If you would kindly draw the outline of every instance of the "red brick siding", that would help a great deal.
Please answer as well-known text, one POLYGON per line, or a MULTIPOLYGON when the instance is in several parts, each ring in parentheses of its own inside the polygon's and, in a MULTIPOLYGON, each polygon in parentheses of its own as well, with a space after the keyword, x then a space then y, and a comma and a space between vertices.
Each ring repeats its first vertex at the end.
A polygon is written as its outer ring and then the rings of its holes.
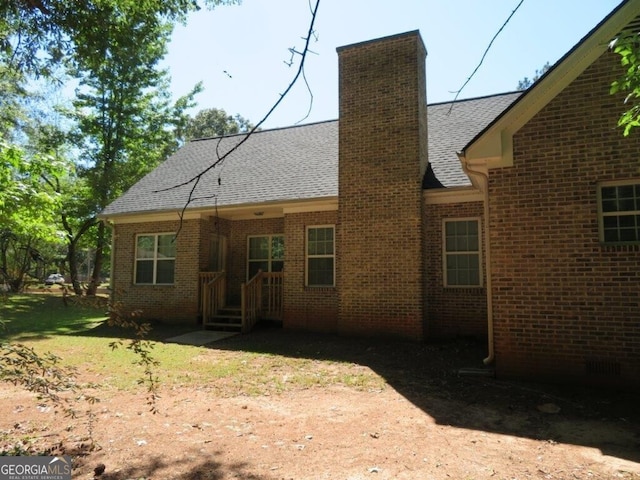
POLYGON ((291 214, 285 215, 285 266, 284 301, 285 307, 283 324, 284 328, 301 329, 312 331, 336 332, 338 315, 338 296, 336 288, 305 287, 306 259, 306 227, 321 225, 335 225, 337 221, 337 211, 291 214))
POLYGON ((443 266, 443 219, 453 219, 475 217, 480 218, 482 247, 484 247, 484 233, 483 206, 482 202, 470 202, 466 203, 425 205, 425 248, 426 278, 427 338, 432 339, 460 336, 472 336, 483 339, 487 337, 487 319, 486 282, 484 275, 486 271, 484 255, 482 254, 483 288, 459 288, 455 287, 445 288, 443 266))
POLYGON ((134 285, 134 266, 136 234, 147 234, 178 231, 179 221, 132 224, 119 224, 115 226, 114 254, 116 260, 112 270, 113 293, 114 300, 123 306, 125 312, 140 310, 143 318, 150 318, 183 323, 196 323, 197 315, 198 274, 200 270, 200 243, 204 220, 184 220, 177 238, 174 285, 134 285))
POLYGON ((490 171, 492 266, 496 361, 497 375, 579 379, 584 382, 640 383, 640 248, 608 248, 599 244, 596 189, 596 182, 639 177, 640 144, 636 133, 626 139, 615 124, 623 108, 621 98, 609 95, 609 85, 618 73, 616 55, 607 53, 589 68, 514 136, 514 166, 490 171), (586 375, 588 361, 600 362, 620 369, 620 375, 586 375))
POLYGON ((406 34, 339 49, 340 76, 339 207, 337 232, 338 246, 337 252, 339 304, 339 332, 346 334, 392 336, 418 340, 423 338, 423 315, 424 267, 422 257, 422 210, 421 173, 426 163, 426 101, 424 67, 426 53, 419 36, 415 34, 406 34))

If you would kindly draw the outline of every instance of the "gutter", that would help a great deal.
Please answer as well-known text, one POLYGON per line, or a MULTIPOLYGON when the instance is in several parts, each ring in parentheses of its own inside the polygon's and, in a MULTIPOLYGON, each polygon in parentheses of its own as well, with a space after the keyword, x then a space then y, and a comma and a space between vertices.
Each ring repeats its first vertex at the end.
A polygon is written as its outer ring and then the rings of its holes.
POLYGON ((470 163, 464 155, 462 151, 458 155, 463 171, 469 176, 474 186, 483 194, 484 220, 484 225, 485 237, 484 241, 486 288, 487 313, 488 341, 488 356, 482 360, 485 366, 493 363, 495 359, 494 340, 494 329, 492 299, 491 251, 490 244, 489 216, 490 212, 489 207, 489 182, 488 173, 485 172, 486 168, 486 164, 484 161, 475 165, 481 170, 472 169, 470 163))

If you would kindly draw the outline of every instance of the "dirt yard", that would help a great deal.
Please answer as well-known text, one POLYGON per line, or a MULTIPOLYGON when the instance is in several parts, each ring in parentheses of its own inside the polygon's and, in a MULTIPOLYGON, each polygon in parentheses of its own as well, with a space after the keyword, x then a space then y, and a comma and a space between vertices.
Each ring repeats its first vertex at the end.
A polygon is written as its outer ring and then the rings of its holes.
MULTIPOLYGON (((301 382, 290 388, 266 388, 248 395, 237 383, 223 377, 197 387, 163 386, 156 415, 149 413, 144 394, 97 388, 101 402, 94 406, 93 439, 97 448, 92 449, 84 427, 39 405, 31 395, 2 385, 0 404, 0 445, 4 450, 19 441, 33 448, 55 447, 51 454, 73 454, 76 467, 74 478, 93 479, 96 466, 104 464, 104 472, 94 477, 107 480, 146 479, 265 479, 435 479, 477 480, 570 479, 640 479, 640 399, 638 395, 500 381, 478 376, 459 376, 459 367, 478 367, 484 347, 468 342, 433 345, 421 345, 348 339, 264 329, 248 335, 229 338, 202 348, 207 361, 249 350, 289 358, 309 358, 325 372, 335 369, 335 375, 380 377, 377 388, 334 382, 329 386, 301 382)), ((285 359, 272 376, 281 385, 298 372, 290 371, 285 359)), ((315 375, 312 367, 304 374, 315 375)))

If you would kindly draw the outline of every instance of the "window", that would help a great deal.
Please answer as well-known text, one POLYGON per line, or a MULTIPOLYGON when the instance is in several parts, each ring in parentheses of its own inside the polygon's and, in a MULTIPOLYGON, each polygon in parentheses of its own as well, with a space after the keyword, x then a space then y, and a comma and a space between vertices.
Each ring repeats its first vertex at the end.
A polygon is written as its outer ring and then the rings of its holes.
POLYGON ((174 272, 176 251, 175 240, 175 234, 170 233, 168 234, 150 234, 138 235, 136 239, 135 274, 135 284, 174 284, 174 272))
POLYGON ((266 236, 252 236, 248 237, 248 265, 247 278, 250 279, 257 274, 258 270, 266 272, 282 272, 284 265, 284 235, 268 235, 266 236))
POLYGON ((451 287, 477 287, 482 285, 480 237, 480 219, 457 219, 455 220, 445 220, 443 228, 443 241, 444 285, 451 287))
POLYGON ((619 183, 599 186, 599 215, 600 241, 606 243, 640 243, 640 180, 634 182, 619 183))
POLYGON ((334 226, 316 226, 307 228, 306 286, 312 286, 331 287, 335 285, 335 255, 334 226))

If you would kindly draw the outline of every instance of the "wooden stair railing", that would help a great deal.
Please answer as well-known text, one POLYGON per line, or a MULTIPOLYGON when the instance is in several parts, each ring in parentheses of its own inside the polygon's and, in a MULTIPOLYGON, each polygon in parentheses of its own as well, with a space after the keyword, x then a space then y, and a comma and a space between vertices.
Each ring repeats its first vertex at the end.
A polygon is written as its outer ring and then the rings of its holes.
POLYGON ((259 318, 266 318, 276 320, 282 320, 283 312, 283 280, 284 276, 283 272, 264 272, 259 270, 257 274, 251 279, 247 283, 243 283, 241 287, 241 302, 242 332, 247 333, 251 331, 259 318))
POLYGON ((284 276, 283 272, 263 272, 262 274, 264 283, 262 305, 262 317, 275 320, 282 320, 283 314, 283 282, 284 276))
POLYGON ((247 283, 242 283, 241 288, 241 305, 242 327, 242 333, 247 333, 251 331, 255 325, 261 312, 262 298, 262 293, 263 273, 260 269, 247 283))
POLYGON ((201 311, 203 323, 203 328, 205 328, 212 318, 221 308, 225 307, 226 291, 226 272, 206 272, 206 275, 201 274, 201 311))

